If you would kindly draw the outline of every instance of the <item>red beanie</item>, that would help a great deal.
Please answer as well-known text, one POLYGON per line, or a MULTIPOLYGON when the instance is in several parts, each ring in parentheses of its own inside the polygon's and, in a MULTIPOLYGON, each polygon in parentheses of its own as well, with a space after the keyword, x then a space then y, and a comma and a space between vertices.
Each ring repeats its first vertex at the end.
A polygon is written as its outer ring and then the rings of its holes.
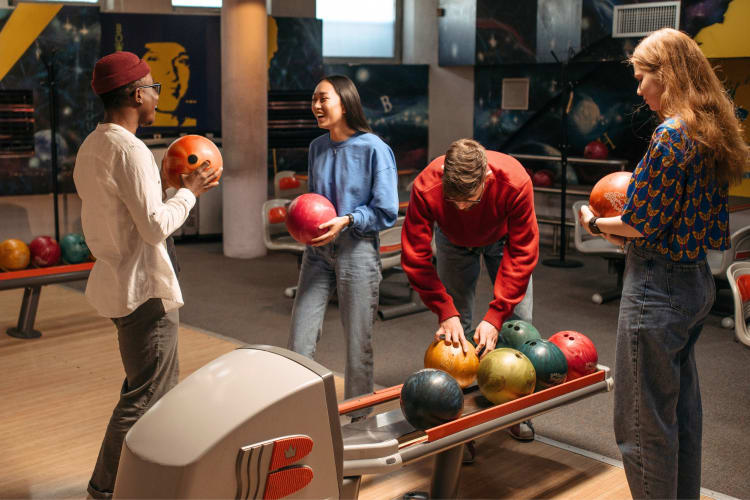
POLYGON ((122 86, 138 80, 145 76, 150 72, 150 68, 147 63, 136 55, 130 52, 118 51, 103 57, 98 60, 94 68, 91 84, 92 88, 97 95, 105 94, 122 86))

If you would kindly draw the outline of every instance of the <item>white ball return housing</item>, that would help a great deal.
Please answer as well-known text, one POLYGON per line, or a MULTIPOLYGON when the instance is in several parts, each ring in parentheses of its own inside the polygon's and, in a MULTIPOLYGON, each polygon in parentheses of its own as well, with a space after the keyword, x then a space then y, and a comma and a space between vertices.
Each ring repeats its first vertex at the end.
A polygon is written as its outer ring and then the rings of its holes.
POLYGON ((194 372, 149 409, 126 435, 113 496, 125 498, 233 498, 239 499, 322 498, 358 498, 361 475, 385 473, 436 454, 430 494, 437 498, 455 498, 458 488, 463 444, 568 403, 613 389, 608 367, 600 366, 597 372, 498 406, 489 406, 475 386, 466 389, 463 415, 454 421, 423 431, 416 430, 405 420, 399 408, 377 413, 378 404, 400 397, 400 385, 337 405, 333 373, 318 363, 279 347, 252 345, 227 353, 194 372), (342 426, 339 415, 363 408, 374 409, 367 419, 342 426))

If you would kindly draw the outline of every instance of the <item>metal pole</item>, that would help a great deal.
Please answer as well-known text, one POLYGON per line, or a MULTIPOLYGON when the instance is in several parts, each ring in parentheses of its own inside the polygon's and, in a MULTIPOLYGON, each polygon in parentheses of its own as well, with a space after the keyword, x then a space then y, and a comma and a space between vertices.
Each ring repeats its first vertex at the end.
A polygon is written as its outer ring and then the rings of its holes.
MULTIPOLYGON (((573 83, 568 79, 567 72, 567 61, 561 63, 561 82, 565 85, 565 89, 561 96, 562 100, 567 94, 567 102, 562 102, 561 129, 561 142, 560 146, 561 156, 561 183, 560 228, 559 258, 549 258, 542 261, 543 264, 553 267, 578 267, 582 266, 582 262, 573 260, 566 260, 566 208, 568 152, 569 146, 567 127, 567 119, 573 100, 573 83)), ((552 52, 553 57, 557 60, 556 55, 552 52)))
POLYGON ((60 242, 58 196, 59 192, 58 179, 58 163, 56 134, 57 126, 57 118, 56 87, 54 64, 54 50, 47 58, 43 58, 47 71, 47 82, 49 93, 50 127, 51 168, 54 214, 55 239, 60 242))

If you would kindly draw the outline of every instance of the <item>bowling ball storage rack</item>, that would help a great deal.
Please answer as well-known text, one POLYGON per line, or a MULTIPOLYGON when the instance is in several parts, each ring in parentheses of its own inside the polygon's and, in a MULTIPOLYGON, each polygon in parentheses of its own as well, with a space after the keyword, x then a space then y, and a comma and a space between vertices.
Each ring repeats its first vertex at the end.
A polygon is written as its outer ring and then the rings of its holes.
POLYGON ((5 332, 10 336, 27 339, 41 337, 41 332, 34 329, 34 324, 42 286, 46 285, 87 279, 93 266, 94 262, 87 262, 79 264, 63 265, 0 273, 0 291, 19 288, 24 288, 24 294, 19 315, 17 326, 8 328, 5 332))
MULTIPOLYGON (((567 194, 589 197, 590 190, 574 189, 567 189, 567 176, 563 175, 561 187, 534 187, 534 192, 559 193, 561 198, 561 211, 559 220, 550 218, 536 218, 541 223, 554 224, 555 228, 560 228, 553 236, 556 241, 552 251, 560 254, 557 258, 544 259, 541 263, 555 267, 580 267, 582 263, 565 257, 567 245, 566 228, 573 228, 573 223, 567 220, 565 216, 567 210, 566 199, 567 194)), ((567 163, 574 164, 615 167, 620 171, 624 171, 628 164, 628 160, 622 159, 594 159, 579 157, 566 157, 567 163)), ((519 160, 544 161, 554 161, 559 162, 563 160, 562 156, 513 153, 507 153, 519 160)))

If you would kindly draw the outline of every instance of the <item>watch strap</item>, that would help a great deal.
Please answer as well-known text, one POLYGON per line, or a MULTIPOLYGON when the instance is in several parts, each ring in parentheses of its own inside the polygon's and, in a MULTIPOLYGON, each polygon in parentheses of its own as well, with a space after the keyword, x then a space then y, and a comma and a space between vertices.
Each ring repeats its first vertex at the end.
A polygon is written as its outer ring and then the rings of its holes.
POLYGON ((589 225, 589 230, 594 234, 601 234, 602 232, 600 228, 598 226, 596 222, 597 221, 599 217, 594 216, 589 220, 588 227, 589 225))

